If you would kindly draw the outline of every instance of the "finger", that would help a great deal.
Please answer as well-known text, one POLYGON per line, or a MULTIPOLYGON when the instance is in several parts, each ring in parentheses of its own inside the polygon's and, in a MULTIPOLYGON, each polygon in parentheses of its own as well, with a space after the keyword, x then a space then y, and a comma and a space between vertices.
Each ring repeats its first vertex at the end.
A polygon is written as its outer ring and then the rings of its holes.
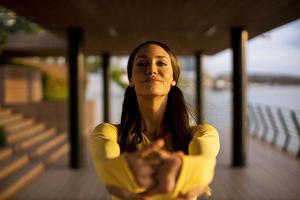
POLYGON ((152 164, 154 165, 152 166, 157 166, 163 164, 161 163, 170 158, 171 154, 161 149, 157 149, 159 150, 153 150, 153 152, 149 155, 146 157, 145 158, 146 162, 152 164))
POLYGON ((148 195, 152 195, 160 193, 168 193, 173 191, 175 187, 178 173, 180 168, 179 164, 174 162, 174 160, 166 160, 162 165, 159 170, 159 173, 155 175, 155 179, 158 180, 158 185, 148 190, 146 194, 148 195))
POLYGON ((172 153, 177 156, 182 157, 184 156, 184 152, 182 151, 179 151, 172 153))
MULTIPOLYGON (((164 167, 162 167, 160 175, 161 175, 162 183, 163 184, 164 184, 168 185, 167 190, 168 191, 173 191, 175 187, 178 177, 182 164, 182 158, 175 154, 172 154, 168 161, 166 162, 164 167), (165 183, 164 182, 165 179, 165 183)), ((181 155, 180 151, 178 154, 181 155)))
POLYGON ((196 188, 195 188, 182 195, 180 195, 181 198, 190 199, 194 197, 200 196, 204 194, 204 188, 202 187, 198 187, 196 188))
POLYGON ((140 195, 145 196, 150 196, 161 193, 161 190, 156 186, 154 186, 150 188, 146 191, 142 193, 140 193, 140 195))
MULTIPOLYGON (((164 150, 160 149, 158 150, 154 150, 150 155, 145 158, 146 161, 150 166, 151 167, 156 170, 160 167, 165 160, 169 159, 172 155, 172 154, 164 150)), ((181 158, 183 154, 181 153, 177 153, 173 155, 175 156, 179 156, 181 158)))
POLYGON ((148 159, 147 157, 146 161, 149 166, 154 169, 158 168, 162 163, 162 160, 156 157, 157 158, 150 158, 148 159))
POLYGON ((152 197, 149 195, 145 194, 145 192, 140 192, 142 193, 137 193, 137 195, 140 195, 138 196, 143 198, 143 200, 152 200, 152 197))
POLYGON ((168 162, 164 164, 166 165, 162 167, 161 172, 161 178, 160 176, 161 181, 161 185, 160 186, 162 190, 166 192, 170 192, 174 189, 177 177, 178 170, 177 169, 178 167, 174 165, 173 164, 172 162, 168 162))
POLYGON ((172 154, 171 153, 166 151, 162 149, 156 149, 158 150, 154 150, 151 154, 152 155, 148 157, 151 158, 155 158, 163 160, 169 159, 170 158, 172 154))
POLYGON ((148 165, 141 166, 141 168, 142 168, 137 175, 136 179, 138 184, 141 186, 145 187, 149 187, 153 185, 154 185, 155 182, 154 181, 152 177, 152 175, 153 175, 155 171, 148 165))
POLYGON ((166 151, 159 149, 161 150, 154 150, 150 155, 145 158, 146 161, 149 166, 157 171, 160 166, 161 166, 164 161, 165 160, 169 159, 171 155, 170 153, 164 152, 166 151))
POLYGON ((131 153, 125 154, 125 158, 127 161, 129 167, 136 181, 139 186, 148 187, 154 184, 154 181, 152 177, 153 174, 155 169, 150 166, 145 159, 135 153, 131 153))
POLYGON ((145 157, 152 153, 152 152, 161 148, 164 146, 164 142, 161 138, 160 140, 158 140, 147 145, 146 145, 143 147, 138 151, 137 152, 140 156, 145 157))
POLYGON ((177 151, 173 153, 171 153, 162 149, 157 150, 153 151, 153 153, 151 155, 153 154, 162 159, 167 159, 173 156, 174 156, 178 157, 183 158, 184 154, 184 152, 182 151, 177 151))
POLYGON ((195 198, 188 198, 178 197, 180 198, 176 198, 176 200, 193 200, 195 198))
POLYGON ((127 189, 114 186, 106 186, 107 190, 108 188, 109 193, 122 199, 127 200, 142 200, 146 199, 144 197, 134 193, 128 191, 127 189))

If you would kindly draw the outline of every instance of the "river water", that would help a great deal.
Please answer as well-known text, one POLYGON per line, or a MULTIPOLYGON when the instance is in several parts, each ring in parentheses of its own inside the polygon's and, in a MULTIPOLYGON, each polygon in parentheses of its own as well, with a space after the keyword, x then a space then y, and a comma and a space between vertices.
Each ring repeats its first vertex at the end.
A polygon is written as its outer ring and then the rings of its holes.
MULTIPOLYGON (((281 107, 296 110, 300 110, 300 86, 284 86, 256 85, 248 87, 247 92, 247 98, 249 103, 257 103, 270 106, 281 107)), ((212 124, 219 130, 231 130, 231 111, 233 106, 231 103, 231 90, 225 90, 217 91, 209 89, 205 89, 205 122, 212 124)), ((102 122, 102 108, 103 106, 101 97, 102 95, 102 79, 99 74, 90 74, 89 79, 86 96, 87 98, 96 100, 97 104, 97 109, 96 111, 97 115, 96 119, 98 123, 102 122)), ((111 122, 116 124, 120 123, 120 116, 121 114, 124 90, 117 85, 116 83, 112 82, 111 87, 111 122)), ((194 88, 192 80, 181 84, 188 106, 193 109, 195 97, 193 94, 194 88)), ((292 145, 292 152, 296 151, 299 143, 297 138, 291 138, 297 142, 292 145)), ((282 145, 283 143, 284 137, 279 140, 282 145)))
MULTIPOLYGON (((250 86, 247 92, 248 102, 264 104, 280 107, 288 108, 293 109, 300 110, 300 86, 281 86, 257 85, 255 86, 250 86)), ((205 91, 205 111, 206 117, 208 121, 215 121, 210 115, 214 114, 214 107, 218 107, 223 112, 229 112, 231 103, 231 91, 229 90, 216 91, 207 89, 205 91)), ((88 84, 86 96, 89 99, 93 99, 98 102, 97 115, 99 116, 97 120, 100 122, 102 119, 100 113, 102 106, 102 79, 99 74, 90 74, 88 84)), ((116 83, 112 82, 111 87, 111 121, 114 123, 119 123, 122 105, 124 90, 117 85, 116 83)), ((190 106, 194 105, 194 100, 195 98, 193 94, 194 87, 190 84, 185 84, 183 89, 187 102, 190 106)))

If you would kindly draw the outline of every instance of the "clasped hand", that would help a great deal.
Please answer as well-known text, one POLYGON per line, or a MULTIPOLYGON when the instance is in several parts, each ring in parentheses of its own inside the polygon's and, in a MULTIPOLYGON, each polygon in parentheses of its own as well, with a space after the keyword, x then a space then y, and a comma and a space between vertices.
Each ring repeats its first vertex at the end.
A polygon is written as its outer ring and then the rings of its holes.
MULTIPOLYGON (((158 194, 165 194, 174 191, 181 167, 182 167, 183 157, 184 156, 183 152, 168 152, 162 149, 164 145, 164 140, 158 140, 142 147, 141 149, 134 152, 125 154, 125 158, 132 173, 138 185, 142 187, 146 188, 146 191, 138 194, 130 192, 124 188, 120 188, 112 186, 106 186, 110 193, 122 199, 139 200, 151 199, 151 196, 158 194)), ((177 198, 177 200, 187 200, 195 197, 203 193, 203 187, 193 189, 185 194, 180 194, 177 198)))

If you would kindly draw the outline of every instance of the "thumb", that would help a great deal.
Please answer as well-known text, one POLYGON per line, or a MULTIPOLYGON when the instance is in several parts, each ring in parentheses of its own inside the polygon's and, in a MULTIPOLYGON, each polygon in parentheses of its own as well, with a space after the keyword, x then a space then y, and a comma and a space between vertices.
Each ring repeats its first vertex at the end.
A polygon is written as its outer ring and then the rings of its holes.
POLYGON ((156 151, 160 149, 164 146, 164 141, 161 139, 151 143, 144 146, 137 152, 141 157, 145 157, 152 153, 152 152, 156 151))

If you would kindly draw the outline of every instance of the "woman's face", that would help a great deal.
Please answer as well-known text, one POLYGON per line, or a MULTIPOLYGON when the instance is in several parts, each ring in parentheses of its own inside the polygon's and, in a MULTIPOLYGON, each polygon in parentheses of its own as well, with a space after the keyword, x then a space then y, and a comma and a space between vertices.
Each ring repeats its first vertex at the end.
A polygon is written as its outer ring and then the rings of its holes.
POLYGON ((133 63, 132 74, 130 81, 134 86, 137 95, 150 96, 162 96, 167 95, 170 90, 171 84, 175 85, 176 82, 173 79, 173 71, 169 54, 161 47, 154 44, 150 44, 143 47, 138 51, 136 55, 133 63))

